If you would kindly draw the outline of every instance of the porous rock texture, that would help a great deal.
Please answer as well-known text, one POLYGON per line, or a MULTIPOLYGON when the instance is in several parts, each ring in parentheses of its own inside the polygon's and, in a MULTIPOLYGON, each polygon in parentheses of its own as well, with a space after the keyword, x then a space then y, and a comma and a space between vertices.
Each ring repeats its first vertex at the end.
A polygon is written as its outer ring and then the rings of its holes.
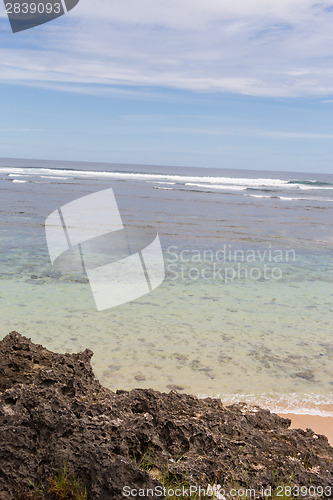
MULTIPOLYGON (((168 470, 169 477, 188 485, 205 486, 217 483, 228 489, 232 486, 256 489, 256 497, 261 499, 260 490, 284 481, 291 485, 333 487, 333 450, 324 436, 316 435, 311 430, 291 430, 289 421, 258 407, 236 404, 226 407, 217 399, 199 399, 194 396, 171 391, 168 395, 147 388, 113 392, 101 386, 94 376, 90 362, 93 353, 89 350, 76 354, 60 354, 54 353, 13 331, 0 342, 0 500, 16 499, 18 486, 29 489, 32 485, 47 481, 65 463, 68 470, 87 486, 89 500, 116 500, 125 498, 123 487, 128 486, 141 492, 159 487, 161 478, 168 470)), ((147 498, 154 498, 149 490, 147 498)))

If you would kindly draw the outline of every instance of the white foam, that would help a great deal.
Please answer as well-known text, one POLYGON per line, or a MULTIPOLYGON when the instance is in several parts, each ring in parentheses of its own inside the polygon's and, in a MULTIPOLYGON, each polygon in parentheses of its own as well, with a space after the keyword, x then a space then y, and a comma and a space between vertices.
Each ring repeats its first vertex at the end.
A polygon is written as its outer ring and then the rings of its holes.
POLYGON ((299 394, 295 393, 278 395, 265 394, 218 394, 214 395, 208 394, 198 394, 199 398, 211 397, 221 399, 225 405, 229 405, 242 402, 252 405, 256 405, 268 409, 273 413, 307 415, 327 417, 333 417, 333 395, 320 395, 312 393, 308 394, 299 394))
POLYGON ((267 195, 245 195, 247 196, 257 198, 278 198, 277 196, 271 197, 273 196, 267 195))
POLYGON ((54 179, 54 178, 63 180, 66 179, 67 179, 67 177, 53 176, 48 176, 42 175, 39 177, 47 179, 54 179))
MULTIPOLYGON (((197 187, 209 187, 215 189, 245 190, 247 188, 257 189, 264 188, 284 189, 293 190, 333 190, 333 186, 323 186, 303 184, 286 180, 274 178, 221 177, 180 175, 176 174, 148 173, 124 172, 117 171, 109 172, 105 171, 81 170, 72 170, 44 168, 1 167, 0 171, 6 173, 10 176, 37 176, 41 177, 45 176, 54 177, 65 179, 76 177, 77 178, 100 178, 136 180, 142 180, 147 182, 162 183, 180 183, 189 185, 193 185, 197 184, 197 187)), ((303 181, 306 182, 317 182, 315 181, 303 181)))
POLYGON ((189 182, 197 182, 218 185, 236 185, 248 187, 250 186, 257 187, 271 186, 278 187, 295 186, 288 184, 288 180, 268 178, 257 178, 253 179, 249 178, 223 177, 193 176, 185 175, 142 173, 113 171, 115 172, 99 171, 69 170, 60 169, 5 167, 0 170, 7 173, 11 176, 16 175, 46 175, 72 177, 104 177, 126 179, 139 179, 151 181, 159 181, 189 182))
MULTIPOLYGON (((175 185, 176 184, 175 182, 159 181, 154 181, 155 184, 171 185, 175 185)), ((149 183, 151 181, 145 181, 149 183)))
POLYGON ((333 199, 318 198, 312 197, 290 197, 280 196, 274 195, 276 196, 264 195, 250 195, 246 194, 245 196, 256 198, 263 198, 278 199, 288 201, 296 201, 301 200, 306 201, 329 202, 333 202, 333 199))
POLYGON ((295 201, 293 200, 318 201, 333 202, 333 199, 328 199, 309 197, 289 197, 279 196, 278 198, 282 200, 295 201))
POLYGON ((226 185, 220 184, 221 185, 210 184, 190 183, 185 183, 186 186, 200 187, 208 189, 216 189, 229 190, 233 190, 242 191, 247 189, 247 187, 245 186, 230 185, 226 185))
POLYGON ((16 183, 26 183, 29 181, 15 179, 11 182, 16 183))

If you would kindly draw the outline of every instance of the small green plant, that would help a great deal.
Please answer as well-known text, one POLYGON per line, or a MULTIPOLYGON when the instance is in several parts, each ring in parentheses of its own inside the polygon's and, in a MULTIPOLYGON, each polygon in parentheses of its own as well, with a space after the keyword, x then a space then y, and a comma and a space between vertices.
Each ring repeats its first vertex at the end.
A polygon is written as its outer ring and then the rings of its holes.
POLYGON ((87 500, 87 491, 85 487, 76 479, 75 475, 68 474, 66 470, 66 464, 64 464, 63 469, 60 473, 55 474, 49 481, 48 492, 54 495, 55 499, 60 500, 87 500))
POLYGON ((307 453, 305 454, 301 460, 302 463, 305 469, 307 470, 311 469, 311 460, 313 451, 312 449, 307 453))
POLYGON ((88 498, 86 489, 75 476, 74 474, 69 474, 66 469, 66 464, 64 464, 63 469, 59 472, 55 473, 45 484, 36 485, 30 482, 32 488, 29 490, 25 487, 19 485, 15 496, 15 500, 87 500, 88 498))

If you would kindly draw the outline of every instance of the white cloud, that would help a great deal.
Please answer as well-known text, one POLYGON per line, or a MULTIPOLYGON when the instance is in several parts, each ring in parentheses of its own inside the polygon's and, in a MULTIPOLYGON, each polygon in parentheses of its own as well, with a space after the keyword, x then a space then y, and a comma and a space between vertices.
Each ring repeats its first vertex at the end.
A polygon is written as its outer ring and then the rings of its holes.
POLYGON ((236 128, 238 129, 228 128, 223 129, 221 128, 216 128, 172 127, 166 127, 162 129, 164 132, 180 134, 180 133, 187 134, 209 135, 218 136, 236 136, 257 137, 263 137, 277 139, 302 139, 300 140, 309 139, 333 139, 333 133, 319 133, 295 131, 281 131, 275 130, 267 131, 269 130, 248 129, 236 128))
POLYGON ((251 20, 259 21, 263 20, 280 21, 294 24, 302 20, 306 20, 315 13, 332 6, 332 1, 324 0, 319 3, 312 0, 280 0, 276 2, 268 0, 167 0, 129 0, 125 2, 121 0, 94 0, 93 4, 88 0, 80 0, 79 6, 72 12, 75 17, 81 17, 103 19, 107 18, 114 23, 150 26, 161 26, 173 29, 177 28, 195 30, 199 28, 204 28, 217 21, 229 21, 231 26, 235 23, 245 23, 251 20))
POLYGON ((0 133, 6 133, 10 132, 21 133, 40 132, 44 131, 41 129, 22 128, 0 128, 0 133))
POLYGON ((332 64, 333 30, 333 1, 294 0, 133 0, 81 0, 77 7, 68 14, 64 25, 57 21, 24 33, 6 36, 8 47, 0 49, 0 81, 41 85, 80 92, 107 92, 107 88, 118 86, 133 92, 132 86, 182 89, 200 92, 220 92, 259 96, 287 97, 316 95, 329 96, 333 94, 333 68, 332 64))

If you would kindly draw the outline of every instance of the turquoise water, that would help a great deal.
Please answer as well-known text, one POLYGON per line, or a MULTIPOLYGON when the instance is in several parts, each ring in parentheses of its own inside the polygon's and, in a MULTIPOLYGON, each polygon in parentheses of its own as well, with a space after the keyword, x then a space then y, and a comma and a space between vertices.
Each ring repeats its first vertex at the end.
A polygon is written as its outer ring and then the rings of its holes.
MULTIPOLYGON (((14 329, 52 350, 74 352, 90 347, 94 351, 93 366, 98 379, 111 389, 141 387, 151 387, 165 391, 175 387, 180 391, 220 397, 227 401, 245 400, 262 404, 273 409, 328 415, 333 415, 333 362, 332 321, 333 315, 332 226, 333 192, 327 178, 318 180, 312 174, 301 186, 323 188, 299 190, 279 173, 268 182, 255 183, 259 174, 243 174, 228 181, 207 181, 206 169, 201 170, 202 179, 192 182, 194 175, 176 182, 174 178, 155 177, 149 171, 146 177, 134 178, 122 173, 110 179, 87 173, 66 174, 64 167, 58 172, 29 171, 26 165, 19 173, 10 165, 3 168, 0 189, 5 203, 1 208, 2 213, 0 270, 1 328, 3 335, 14 329), (158 230, 164 252, 166 279, 161 286, 149 294, 119 307, 97 312, 86 276, 70 271, 65 273, 50 264, 44 232, 44 219, 58 206, 105 187, 113 187, 124 215, 136 227, 150 226, 158 230), (189 183, 207 186, 203 191, 193 190, 189 183), (251 192, 255 184, 256 198, 243 188, 247 181, 251 192)), ((229 179, 218 172, 215 177, 229 179)))

